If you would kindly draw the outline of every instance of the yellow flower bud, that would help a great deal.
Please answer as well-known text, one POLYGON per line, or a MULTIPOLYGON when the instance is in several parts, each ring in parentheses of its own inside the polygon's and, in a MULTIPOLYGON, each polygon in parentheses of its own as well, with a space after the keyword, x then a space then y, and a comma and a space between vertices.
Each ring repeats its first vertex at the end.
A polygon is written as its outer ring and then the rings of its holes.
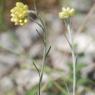
POLYGON ((63 7, 61 12, 59 12, 59 18, 63 19, 67 19, 74 15, 75 11, 73 8, 68 8, 70 7, 65 8, 63 7))
POLYGON ((24 23, 27 23, 29 21, 26 19, 24 19, 24 23))
POLYGON ((14 8, 10 10, 11 14, 11 21, 15 23, 15 25, 23 25, 27 23, 28 21, 28 6, 24 4, 21 2, 17 2, 15 7, 14 8))

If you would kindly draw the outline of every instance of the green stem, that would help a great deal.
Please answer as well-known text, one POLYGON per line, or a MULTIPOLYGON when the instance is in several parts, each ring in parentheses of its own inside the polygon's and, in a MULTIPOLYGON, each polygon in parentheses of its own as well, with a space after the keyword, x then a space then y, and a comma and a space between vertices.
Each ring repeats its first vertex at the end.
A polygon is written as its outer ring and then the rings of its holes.
POLYGON ((76 61, 77 63, 76 58, 76 56, 73 45, 72 33, 71 35, 72 31, 71 33, 70 23, 67 24, 68 33, 69 39, 68 37, 69 41, 71 50, 73 63, 73 95, 77 94, 76 93, 76 61))
MULTIPOLYGON (((44 49, 43 58, 42 63, 41 70, 39 74, 39 79, 40 77, 39 82, 39 86, 38 95, 41 95, 41 86, 43 75, 45 65, 46 59, 47 56, 51 48, 50 46, 47 52, 47 39, 46 35, 47 37, 46 31, 47 33, 47 29, 45 24, 39 15, 36 8, 36 4, 34 4, 35 8, 35 11, 31 11, 30 9, 29 13, 35 14, 38 19, 40 20, 41 24, 37 22, 36 22, 31 18, 34 22, 42 28, 44 35, 43 41, 44 49)), ((36 30, 40 37, 42 36, 40 35, 38 30, 36 28, 36 30)), ((36 3, 35 0, 34 2, 36 3)), ((37 68, 36 67, 36 69, 37 69, 37 68)))
MULTIPOLYGON (((44 35, 44 43, 43 41, 44 49, 43 58, 41 70, 40 74, 39 87, 39 95, 41 95, 41 86, 43 75, 45 65, 47 52, 47 43, 46 39, 47 41, 46 35, 46 31, 45 26, 44 29, 44 33, 43 31, 44 35)), ((43 24, 41 20, 40 20, 43 26, 44 26, 43 24)), ((40 17, 39 19, 41 19, 40 17)))

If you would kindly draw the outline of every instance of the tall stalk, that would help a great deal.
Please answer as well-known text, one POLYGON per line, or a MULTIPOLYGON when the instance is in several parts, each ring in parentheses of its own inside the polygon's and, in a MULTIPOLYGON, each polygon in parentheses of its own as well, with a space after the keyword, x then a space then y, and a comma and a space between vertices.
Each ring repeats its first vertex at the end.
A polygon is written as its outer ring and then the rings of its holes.
MULTIPOLYGON (((44 43, 43 41, 44 48, 43 55, 42 65, 39 77, 40 77, 39 82, 39 91, 38 95, 41 95, 41 86, 43 75, 45 65, 46 61, 47 48, 46 38, 47 40, 46 35, 46 31, 45 27, 42 28, 44 28, 44 32, 43 30, 44 34, 44 39, 43 37, 44 41, 43 39, 44 43)), ((44 26, 43 23, 41 24, 44 26)), ((41 20, 41 22, 42 22, 42 21, 41 20)))
POLYGON ((71 51, 72 55, 73 69, 73 95, 77 94, 76 93, 76 70, 77 58, 75 52, 74 46, 73 43, 73 39, 72 35, 71 26, 70 20, 66 22, 66 25, 68 33, 68 37, 66 38, 69 44, 71 51))
POLYGON ((33 64, 35 67, 39 75, 39 83, 38 87, 39 87, 38 91, 38 95, 41 95, 41 85, 44 71, 45 63, 46 63, 46 59, 51 48, 51 45, 48 49, 47 44, 47 29, 45 23, 40 16, 37 11, 37 9, 34 11, 30 10, 29 13, 36 14, 34 15, 38 18, 36 19, 39 19, 40 23, 39 23, 33 19, 31 17, 30 19, 40 27, 41 27, 41 28, 43 32, 43 38, 40 33, 36 28, 36 31, 41 39, 42 39, 44 49, 43 50, 43 57, 42 61, 41 70, 39 70, 39 69, 33 61, 33 64))
POLYGON ((34 62, 34 65, 35 67, 38 72, 39 76, 39 80, 38 91, 38 95, 41 95, 41 85, 43 77, 44 69, 46 61, 47 56, 51 48, 51 45, 47 50, 47 34, 46 36, 47 32, 46 34, 47 30, 45 23, 42 19, 38 13, 36 4, 36 0, 34 0, 34 7, 35 11, 30 10, 29 13, 35 14, 36 17, 38 17, 36 18, 40 20, 40 23, 37 22, 31 18, 34 23, 35 23, 40 27, 41 27, 44 34, 42 35, 44 35, 42 39, 42 37, 38 30, 36 28, 36 30, 38 34, 42 40, 44 48, 43 53, 43 57, 42 61, 41 70, 39 70, 39 69, 34 62))

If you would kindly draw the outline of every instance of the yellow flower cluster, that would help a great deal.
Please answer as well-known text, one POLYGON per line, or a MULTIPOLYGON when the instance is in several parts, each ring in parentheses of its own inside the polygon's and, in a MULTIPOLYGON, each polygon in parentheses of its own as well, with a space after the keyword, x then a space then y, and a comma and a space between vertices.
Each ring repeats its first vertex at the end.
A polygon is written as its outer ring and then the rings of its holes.
POLYGON ((68 8, 70 7, 65 8, 63 7, 61 12, 59 12, 59 18, 63 19, 67 19, 74 15, 75 11, 73 8, 68 8))
POLYGON ((15 7, 12 9, 11 10, 11 21, 15 23, 15 25, 23 25, 27 23, 28 21, 28 16, 27 18, 28 14, 28 6, 24 4, 21 2, 17 2, 15 7))

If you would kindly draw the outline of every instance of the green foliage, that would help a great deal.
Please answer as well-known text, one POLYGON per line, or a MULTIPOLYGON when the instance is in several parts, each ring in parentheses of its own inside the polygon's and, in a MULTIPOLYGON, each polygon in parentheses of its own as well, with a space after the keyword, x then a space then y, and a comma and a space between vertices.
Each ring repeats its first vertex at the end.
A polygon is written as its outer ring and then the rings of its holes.
POLYGON ((26 95, 37 95, 37 87, 35 87, 30 90, 26 92, 26 95))
MULTIPOLYGON (((86 86, 93 83, 92 81, 86 78, 81 75, 81 70, 88 65, 84 64, 85 63, 77 63, 76 66, 76 73, 77 83, 77 87, 81 85, 86 86)), ((67 82, 72 83, 73 79, 72 76, 72 72, 70 72, 68 78, 66 82, 69 83, 67 82)), ((72 64, 69 64, 70 71, 72 71, 73 67, 72 68, 72 64)))
POLYGON ((0 30, 5 29, 5 25, 4 16, 4 11, 5 9, 4 8, 5 0, 0 0, 0 30))

